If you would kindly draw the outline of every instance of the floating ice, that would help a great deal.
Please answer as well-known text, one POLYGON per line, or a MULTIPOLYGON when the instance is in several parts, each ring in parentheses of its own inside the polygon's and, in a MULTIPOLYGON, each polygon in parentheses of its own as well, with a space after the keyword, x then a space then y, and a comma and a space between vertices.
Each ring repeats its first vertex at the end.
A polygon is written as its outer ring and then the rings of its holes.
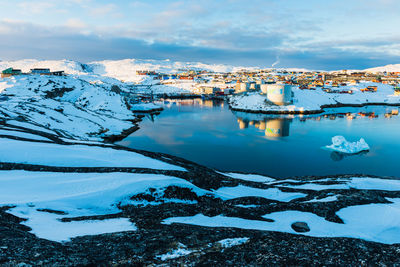
POLYGON ((370 148, 363 138, 360 138, 360 140, 356 142, 350 142, 346 140, 343 136, 334 136, 332 139, 332 145, 326 146, 326 148, 332 150, 343 153, 352 154, 358 153, 362 151, 368 151, 370 148))

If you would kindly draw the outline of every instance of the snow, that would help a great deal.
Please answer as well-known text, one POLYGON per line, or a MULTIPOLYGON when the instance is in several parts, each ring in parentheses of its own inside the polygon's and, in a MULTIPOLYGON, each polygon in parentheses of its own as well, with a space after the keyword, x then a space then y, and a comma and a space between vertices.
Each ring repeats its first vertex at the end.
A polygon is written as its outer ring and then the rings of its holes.
POLYGON ((254 208, 259 207, 257 205, 253 205, 253 204, 246 205, 238 204, 239 205, 235 205, 235 206, 243 208, 254 208))
POLYGON ((368 151, 370 148, 363 138, 356 142, 350 142, 345 139, 345 137, 341 136, 334 136, 332 139, 332 145, 326 146, 325 148, 335 151, 348 154, 355 154, 364 151, 368 151))
POLYGON ((55 135, 56 134, 55 132, 42 127, 34 124, 28 123, 12 120, 7 120, 7 124, 11 126, 23 127, 29 129, 37 131, 39 131, 55 135))
POLYGON ((376 73, 381 72, 400 72, 400 64, 389 64, 389 65, 378 67, 371 68, 363 70, 366 72, 376 73))
POLYGON ((260 197, 268 199, 275 200, 283 202, 288 202, 298 198, 306 197, 306 194, 298 193, 284 192, 277 188, 273 188, 263 189, 250 187, 241 185, 234 187, 222 187, 213 192, 217 195, 223 199, 231 199, 243 197, 260 197))
POLYGON ((152 201, 142 200, 138 201, 136 200, 130 201, 130 203, 131 205, 143 207, 144 206, 153 205, 151 206, 160 205, 166 203, 176 203, 190 205, 196 204, 199 203, 195 200, 191 200, 173 199, 162 199, 162 201, 152 201))
POLYGON ((79 235, 94 234, 135 230, 135 226, 126 219, 97 221, 99 220, 88 220, 77 222, 60 222, 61 218, 68 218, 109 214, 115 214, 120 211, 117 204, 124 205, 131 203, 130 196, 146 192, 150 188, 161 190, 169 186, 176 186, 190 189, 198 195, 203 195, 210 192, 199 188, 184 179, 169 176, 154 174, 116 173, 69 173, 35 172, 14 170, 16 171, 0 171, 0 206, 17 206, 7 211, 18 217, 27 219, 23 224, 29 226, 38 237, 56 241, 64 241, 79 235), (65 214, 56 214, 45 212, 39 212, 40 209, 47 209, 64 212, 65 214))
POLYGON ((93 62, 87 64, 92 67, 94 73, 115 78, 121 80, 128 82, 141 82, 146 77, 135 74, 139 70, 157 71, 163 73, 170 74, 188 70, 204 70, 216 72, 225 72, 234 71, 239 69, 242 67, 236 67, 220 64, 206 64, 198 62, 180 62, 168 60, 154 60, 132 59, 126 59, 122 60, 109 60, 93 62))
POLYGON ((400 180, 390 179, 386 179, 367 177, 353 177, 351 178, 328 178, 317 180, 299 185, 279 185, 282 187, 301 189, 314 190, 318 191, 321 190, 333 190, 348 189, 352 188, 362 190, 370 190, 393 191, 400 191, 400 180), (321 182, 334 182, 334 184, 318 184, 321 182))
POLYGON ((0 84, 0 89, 4 88, 3 92, 11 95, 8 101, 2 102, 0 110, 9 116, 8 120, 15 122, 16 117, 22 118, 27 122, 44 128, 53 130, 67 137, 74 137, 78 139, 89 140, 101 140, 101 136, 119 134, 124 130, 135 126, 129 121, 135 118, 126 105, 124 97, 113 92, 106 86, 95 85, 76 77, 69 76, 65 77, 42 76, 36 75, 22 75, 6 79, 5 83, 0 84))
POLYGON ((1 128, 0 129, 0 135, 6 135, 11 136, 24 138, 36 140, 45 141, 50 141, 49 139, 41 136, 28 133, 24 132, 17 131, 1 128))
POLYGON ((241 238, 229 238, 221 240, 216 243, 218 243, 224 248, 228 248, 239 245, 243 244, 249 241, 249 238, 245 237, 241 238))
POLYGON ((121 167, 144 168, 167 170, 172 170, 185 171, 184 168, 166 163, 155 159, 150 158, 138 153, 124 150, 117 150, 112 148, 108 148, 80 145, 62 145, 47 143, 29 142, 0 138, 0 162, 8 162, 41 165, 64 167, 121 167))
POLYGON ((28 215, 29 221, 22 223, 33 229, 31 232, 41 238, 58 242, 64 242, 68 241, 72 238, 80 236, 95 235, 127 231, 133 231, 137 230, 136 226, 126 218, 120 218, 100 220, 87 220, 81 221, 63 222, 59 220, 58 215, 31 210, 29 211, 23 208, 16 208, 10 213, 23 218, 28 215))
POLYGON ((275 179, 268 177, 260 175, 254 174, 248 174, 234 173, 230 172, 232 173, 220 173, 227 176, 228 176, 232 178, 249 181, 258 182, 270 182, 275 181, 275 179))
POLYGON ((181 243, 178 243, 178 248, 171 251, 165 254, 163 254, 156 257, 159 258, 163 261, 171 259, 177 258, 188 255, 192 253, 198 251, 196 250, 191 250, 187 249, 185 245, 181 243))
POLYGON ((337 183, 339 184, 333 184, 325 185, 327 184, 309 183, 304 183, 306 184, 298 185, 285 185, 281 187, 300 189, 311 190, 317 191, 324 190, 334 190, 349 189, 350 187, 349 185, 345 184, 337 183))
POLYGON ((323 198, 310 200, 308 201, 303 202, 305 203, 310 203, 325 202, 331 202, 336 201, 338 200, 336 195, 334 196, 330 196, 323 198))
POLYGON ((300 233, 304 235, 318 237, 348 237, 389 244, 400 243, 400 199, 389 199, 393 204, 373 204, 353 206, 339 210, 337 214, 344 222, 344 224, 335 223, 325 220, 324 218, 309 212, 293 211, 288 211, 276 212, 265 215, 262 217, 274 220, 274 222, 270 222, 244 219, 235 217, 227 217, 220 215, 212 217, 207 217, 202 214, 198 214, 194 216, 169 218, 163 221, 164 224, 180 223, 197 225, 209 227, 233 227, 237 228, 284 232, 295 234, 300 234, 291 229, 291 224, 298 221, 306 222, 310 228, 310 232, 300 233))
POLYGON ((83 64, 75 61, 69 60, 43 60, 27 59, 22 60, 12 61, 0 61, 0 70, 4 70, 4 69, 12 67, 18 69, 23 70, 21 71, 26 73, 30 71, 30 69, 37 68, 50 68, 51 71, 64 71, 68 74, 84 74, 87 72, 83 68, 83 64))

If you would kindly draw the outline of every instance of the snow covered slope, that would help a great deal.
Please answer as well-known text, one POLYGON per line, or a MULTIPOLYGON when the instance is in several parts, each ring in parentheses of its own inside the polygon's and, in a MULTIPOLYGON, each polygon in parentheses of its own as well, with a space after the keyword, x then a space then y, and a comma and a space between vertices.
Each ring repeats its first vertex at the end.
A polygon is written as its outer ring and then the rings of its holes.
POLYGON ((108 86, 93 84, 73 76, 60 77, 32 75, 26 76, 17 76, 0 81, 0 93, 8 98, 1 102, 0 112, 6 120, 16 119, 39 125, 56 131, 63 136, 71 138, 99 140, 101 137, 118 134, 127 129, 133 127, 131 120, 135 118, 125 102, 124 98, 120 95, 110 90, 108 86))
MULTIPOLYGON (((175 73, 180 71, 195 70, 204 70, 218 72, 230 72, 246 68, 221 64, 206 64, 198 62, 181 62, 166 60, 147 60, 135 59, 113 60, 97 61, 84 64, 80 62, 69 60, 44 60, 24 59, 26 60, 10 61, 0 61, 0 70, 1 70, 11 67, 20 69, 24 72, 28 72, 33 68, 49 68, 53 71, 64 71, 68 74, 77 75, 96 76, 100 79, 107 77, 116 79, 120 81, 129 82, 139 82, 144 80, 145 76, 137 75, 136 71, 141 70, 157 71, 164 73, 175 73)), ((247 67, 246 69, 255 69, 247 67)))
POLYGON ((50 68, 51 71, 65 71, 65 73, 78 75, 79 74, 87 74, 90 70, 89 66, 82 63, 70 60, 43 60, 27 59, 22 60, 14 61, 0 61, 0 71, 5 69, 11 67, 22 70, 22 72, 28 72, 34 68, 50 68))
POLYGON ((381 72, 400 72, 400 64, 391 64, 386 66, 376 67, 363 70, 365 71, 374 73, 381 72))

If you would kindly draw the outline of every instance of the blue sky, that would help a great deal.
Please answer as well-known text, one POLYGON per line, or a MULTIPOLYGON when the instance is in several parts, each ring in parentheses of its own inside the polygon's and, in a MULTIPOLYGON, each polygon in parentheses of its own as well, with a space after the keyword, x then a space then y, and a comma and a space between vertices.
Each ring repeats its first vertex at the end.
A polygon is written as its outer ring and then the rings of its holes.
POLYGON ((67 58, 86 62, 95 60, 128 58, 165 59, 241 65, 270 66, 275 63, 276 67, 303 67, 317 69, 357 69, 400 62, 400 1, 396 0, 225 0, 180 1, 168 0, 143 1, 67 0, 39 0, 33 1, 16 0, 2 2, 0 13, 0 59, 9 60, 26 58, 53 59, 67 58))

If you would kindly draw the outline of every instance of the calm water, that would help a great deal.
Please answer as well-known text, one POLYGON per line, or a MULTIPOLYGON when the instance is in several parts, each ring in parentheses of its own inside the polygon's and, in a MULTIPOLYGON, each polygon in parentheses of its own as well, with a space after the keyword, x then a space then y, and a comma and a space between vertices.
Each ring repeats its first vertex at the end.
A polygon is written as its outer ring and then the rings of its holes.
POLYGON ((125 146, 140 149, 162 152, 182 157, 204 165, 224 171, 237 171, 258 173, 278 177, 313 175, 346 174, 354 174, 359 173, 400 177, 400 142, 399 138, 400 128, 400 115, 390 116, 384 114, 398 109, 391 107, 377 107, 330 109, 324 115, 305 116, 288 116, 284 117, 232 112, 225 103, 199 100, 162 101, 161 103, 165 109, 158 117, 146 116, 140 125, 141 129, 119 143, 125 146), (336 135, 343 135, 348 141, 356 141, 362 136, 371 147, 370 152, 358 155, 347 156, 322 149, 323 146, 331 144, 331 138, 336 135), (350 119, 348 115, 330 115, 337 112, 344 113, 351 113, 354 118, 350 119), (357 113, 375 112, 372 116, 357 113))

